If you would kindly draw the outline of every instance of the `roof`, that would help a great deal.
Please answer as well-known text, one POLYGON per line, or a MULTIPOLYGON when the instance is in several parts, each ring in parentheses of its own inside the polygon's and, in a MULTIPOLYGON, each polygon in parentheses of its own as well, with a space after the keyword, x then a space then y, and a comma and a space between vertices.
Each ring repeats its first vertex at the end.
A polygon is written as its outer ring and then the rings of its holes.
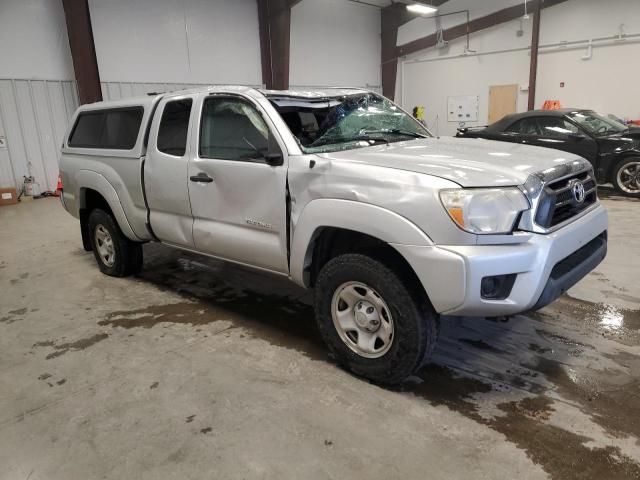
POLYGON ((262 94, 268 97, 288 97, 299 98, 309 100, 340 97, 351 95, 366 93, 369 90, 358 88, 350 88, 338 87, 334 88, 328 87, 323 87, 325 88, 312 89, 273 90, 259 89, 262 94))
POLYGON ((341 97, 369 92, 365 89, 337 87, 336 88, 326 87, 315 89, 268 90, 249 86, 233 85, 212 85, 187 89, 127 98, 125 99, 101 101, 81 106, 79 110, 92 110, 104 108, 119 108, 135 106, 151 106, 163 97, 170 97, 196 93, 209 92, 233 93, 244 94, 251 92, 257 92, 271 98, 291 98, 309 100, 316 100, 341 97))
POLYGON ((562 116, 571 113, 576 112, 580 112, 591 111, 590 109, 570 108, 560 108, 562 109, 548 110, 532 110, 525 112, 508 115, 511 117, 516 117, 523 118, 535 116, 562 116))

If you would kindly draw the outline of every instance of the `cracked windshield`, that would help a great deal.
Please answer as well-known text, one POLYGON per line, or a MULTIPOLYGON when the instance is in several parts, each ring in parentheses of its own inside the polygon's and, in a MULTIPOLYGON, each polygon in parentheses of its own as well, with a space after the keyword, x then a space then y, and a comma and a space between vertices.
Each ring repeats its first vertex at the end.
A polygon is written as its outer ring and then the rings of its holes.
POLYGON ((421 124, 387 99, 371 93, 364 93, 340 97, 317 99, 270 99, 277 109, 298 141, 304 153, 317 153, 339 151, 432 136, 421 124))

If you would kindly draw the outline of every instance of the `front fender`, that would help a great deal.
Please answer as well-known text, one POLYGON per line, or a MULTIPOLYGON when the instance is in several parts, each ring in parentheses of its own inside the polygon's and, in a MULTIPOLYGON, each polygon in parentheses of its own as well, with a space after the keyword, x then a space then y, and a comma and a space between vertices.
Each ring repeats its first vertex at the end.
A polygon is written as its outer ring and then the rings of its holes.
POLYGON ((80 209, 85 208, 85 197, 82 189, 91 189, 97 191, 105 199, 114 215, 124 235, 131 240, 136 241, 143 241, 134 232, 126 216, 120 200, 115 189, 104 176, 96 172, 89 170, 78 170, 75 175, 74 184, 78 186, 77 190, 73 194, 73 198, 69 198, 68 190, 64 190, 64 199, 66 205, 74 205, 73 215, 80 217, 78 213, 80 209))
POLYGON ((366 203, 336 199, 317 199, 310 202, 305 206, 293 228, 290 263, 290 272, 292 280, 305 287, 304 272, 306 264, 310 259, 310 250, 315 234, 323 227, 341 228, 358 232, 369 235, 390 244, 432 246, 433 242, 427 235, 414 224, 405 218, 387 209, 366 203))

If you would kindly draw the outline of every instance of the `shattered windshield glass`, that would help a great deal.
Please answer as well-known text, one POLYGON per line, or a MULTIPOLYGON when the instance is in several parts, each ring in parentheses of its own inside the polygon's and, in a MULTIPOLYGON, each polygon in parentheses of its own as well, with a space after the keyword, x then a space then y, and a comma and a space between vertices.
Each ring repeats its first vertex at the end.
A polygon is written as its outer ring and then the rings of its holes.
POLYGON ((333 98, 311 99, 289 97, 271 98, 272 103, 279 112, 305 153, 319 153, 366 147, 381 143, 385 144, 432 136, 425 127, 390 101, 378 95, 369 92, 333 98))
POLYGON ((621 133, 627 130, 627 127, 623 124, 592 111, 584 111, 580 112, 573 112, 568 115, 571 118, 583 127, 590 133, 596 136, 603 136, 621 133))

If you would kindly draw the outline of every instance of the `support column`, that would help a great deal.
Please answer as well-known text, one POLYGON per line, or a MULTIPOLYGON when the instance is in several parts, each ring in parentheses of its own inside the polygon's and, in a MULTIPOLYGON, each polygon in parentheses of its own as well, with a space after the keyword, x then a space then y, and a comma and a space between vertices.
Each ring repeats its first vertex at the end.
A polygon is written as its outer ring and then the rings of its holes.
POLYGON ((536 86, 537 76, 538 56, 541 12, 542 4, 543 0, 539 0, 536 3, 534 14, 532 29, 532 40, 531 44, 530 61, 529 94, 528 95, 528 110, 532 110, 535 109, 536 86))
POLYGON ((399 27, 415 17, 407 13, 406 5, 402 4, 394 4, 381 10, 381 76, 383 95, 389 99, 393 100, 395 96, 398 60, 398 52, 396 47, 398 31, 399 27))
POLYGON ((101 88, 89 10, 88 0, 62 0, 66 21, 69 42, 78 90, 80 104, 90 103, 102 100, 101 88))
POLYGON ((262 73, 262 81, 268 89, 287 90, 289 86, 290 42, 290 32, 291 8, 301 0, 257 0, 258 9, 262 73))

